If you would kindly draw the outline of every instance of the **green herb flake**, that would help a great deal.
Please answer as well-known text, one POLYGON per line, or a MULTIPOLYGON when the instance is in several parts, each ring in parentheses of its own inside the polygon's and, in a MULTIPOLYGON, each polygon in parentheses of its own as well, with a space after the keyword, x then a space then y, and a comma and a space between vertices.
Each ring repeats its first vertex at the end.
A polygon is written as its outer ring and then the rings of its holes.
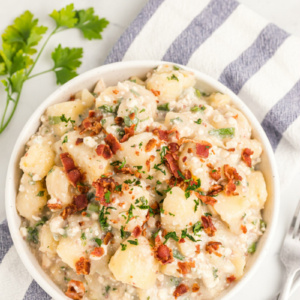
POLYGON ((248 251, 249 254, 254 254, 256 250, 257 243, 255 242, 253 243, 249 246, 247 251, 248 251))
POLYGON ((174 80, 179 81, 179 80, 175 74, 171 74, 173 75, 171 77, 167 77, 168 80, 174 80))
POLYGON ((179 240, 179 238, 176 234, 176 232, 170 232, 166 234, 164 238, 165 238, 165 240, 163 244, 166 244, 169 238, 170 240, 170 238, 176 241, 177 243, 179 240))
POLYGON ((173 256, 179 260, 183 261, 185 258, 177 249, 173 249, 172 253, 173 251, 173 256))
POLYGON ((45 192, 46 191, 39 191, 37 195, 35 196, 39 197, 43 197, 45 192))
POLYGON ((170 111, 169 107, 169 103, 165 103, 165 104, 158 105, 157 108, 158 110, 163 111, 170 111))
POLYGON ((68 135, 66 135, 63 140, 62 143, 63 144, 68 142, 68 135))
POLYGON ((121 246, 121 251, 125 251, 127 247, 127 244, 120 243, 122 244, 120 244, 121 246))
POLYGON ((217 136, 223 138, 227 137, 231 137, 232 138, 235 134, 235 129, 234 127, 230 127, 228 128, 223 128, 210 130, 209 133, 211 135, 217 136))
POLYGON ((202 119, 200 118, 196 121, 193 122, 200 125, 202 123, 202 119))
POLYGON ((94 240, 97 244, 100 248, 102 244, 102 240, 98 238, 94 238, 94 240))
POLYGON ((138 240, 136 239, 134 240, 128 240, 126 241, 132 245, 138 245, 138 240))

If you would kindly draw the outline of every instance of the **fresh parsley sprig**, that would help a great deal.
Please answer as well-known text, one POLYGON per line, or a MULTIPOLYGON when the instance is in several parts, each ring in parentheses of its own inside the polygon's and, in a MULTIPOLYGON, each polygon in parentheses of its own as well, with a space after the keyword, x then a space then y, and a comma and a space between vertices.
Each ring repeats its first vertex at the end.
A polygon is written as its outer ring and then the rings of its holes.
POLYGON ((19 101, 24 82, 37 76, 50 72, 54 72, 56 76, 56 80, 57 84, 63 84, 78 75, 76 70, 81 64, 81 60, 83 53, 83 48, 63 48, 60 43, 54 50, 51 55, 53 62, 53 67, 47 70, 34 74, 32 72, 51 37, 57 33, 74 28, 80 30, 84 37, 89 40, 96 39, 102 39, 101 32, 106 28, 109 23, 105 18, 100 19, 94 12, 94 8, 89 8, 85 10, 75 10, 73 3, 58 11, 54 10, 49 16, 55 21, 56 26, 46 38, 39 51, 37 49, 38 44, 47 32, 48 28, 39 24, 39 20, 34 18, 33 14, 29 11, 26 11, 20 16, 15 19, 13 24, 7 27, 2 35, 2 48, 0 51, 0 76, 6 76, 1 81, 4 86, 7 97, 0 124, 0 134, 4 131, 13 117, 19 101))

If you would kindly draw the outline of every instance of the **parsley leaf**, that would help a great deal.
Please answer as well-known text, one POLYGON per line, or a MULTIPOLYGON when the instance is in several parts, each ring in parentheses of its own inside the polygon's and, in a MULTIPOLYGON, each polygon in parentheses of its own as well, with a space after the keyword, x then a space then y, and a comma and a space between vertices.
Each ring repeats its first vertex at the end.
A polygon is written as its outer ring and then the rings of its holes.
POLYGON ((163 244, 167 244, 166 243, 170 238, 178 242, 179 240, 179 238, 176 234, 176 232, 170 232, 166 234, 164 238, 165 238, 165 240, 163 244))
POLYGON ((74 4, 70 4, 58 11, 54 10, 49 16, 56 22, 56 26, 59 27, 64 27, 73 28, 78 21, 78 20, 76 17, 76 13, 74 10, 74 4))
POLYGON ((62 48, 61 44, 59 44, 59 45, 52 53, 52 58, 54 62, 54 67, 53 69, 56 75, 57 83, 58 84, 63 84, 78 75, 76 71, 76 70, 81 64, 80 58, 81 59, 82 58, 83 50, 82 48, 62 48))
POLYGON ((227 128, 223 128, 211 130, 209 132, 210 135, 218 136, 223 138, 228 137, 233 137, 235 134, 235 129, 234 127, 231 127, 227 128))

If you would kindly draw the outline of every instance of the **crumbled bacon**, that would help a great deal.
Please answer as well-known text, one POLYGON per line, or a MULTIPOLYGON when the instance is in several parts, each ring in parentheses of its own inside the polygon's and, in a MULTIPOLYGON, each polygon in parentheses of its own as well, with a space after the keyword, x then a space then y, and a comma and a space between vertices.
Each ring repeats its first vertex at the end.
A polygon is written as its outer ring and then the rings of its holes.
POLYGON ((103 248, 101 247, 95 247, 95 248, 91 253, 92 256, 100 257, 103 256, 103 255, 105 252, 103 248))
POLYGON ((88 192, 90 189, 91 188, 87 185, 82 184, 78 184, 77 186, 77 190, 78 190, 80 194, 84 194, 88 193, 88 192))
POLYGON ((237 195, 239 194, 235 192, 236 188, 236 184, 235 186, 234 180, 242 180, 242 178, 238 173, 235 168, 230 166, 226 164, 225 166, 224 164, 224 174, 228 181, 228 182, 225 187, 225 193, 228 195, 237 195))
POLYGON ((183 163, 184 162, 187 160, 187 156, 184 156, 182 159, 183 163))
POLYGON ((104 245, 108 245, 108 243, 112 240, 114 236, 111 232, 107 232, 107 233, 104 238, 103 241, 104 245))
POLYGON ((115 119, 114 120, 117 125, 121 126, 123 124, 124 120, 122 117, 115 117, 115 119))
POLYGON ((198 244, 197 243, 195 253, 198 254, 200 254, 200 245, 198 244))
POLYGON ((78 195, 74 196, 73 201, 76 207, 77 211, 80 211, 86 208, 88 204, 88 200, 86 195, 84 194, 80 195, 78 195))
POLYGON ((73 204, 70 204, 66 207, 65 208, 60 215, 61 215, 64 220, 69 216, 75 213, 76 211, 77 213, 77 210, 76 205, 72 203, 73 204))
POLYGON ((198 193, 195 193, 198 198, 204 203, 207 205, 210 205, 212 206, 218 201, 214 198, 209 196, 205 196, 198 193))
POLYGON ((133 112, 130 114, 129 115, 130 120, 134 120, 135 118, 135 113, 133 112))
POLYGON ((132 235, 136 238, 141 235, 142 231, 142 228, 140 226, 136 226, 133 230, 132 235))
POLYGON ((74 300, 78 300, 82 299, 85 293, 85 289, 84 284, 80 281, 70 280, 68 283, 68 288, 66 292, 65 293, 66 296, 74 300))
POLYGON ((165 155, 165 164, 169 170, 173 175, 175 178, 179 178, 180 177, 178 173, 179 169, 180 170, 177 162, 174 158, 170 153, 169 153, 165 155))
POLYGON ((212 146, 211 144, 205 141, 201 141, 201 143, 196 143, 196 152, 197 156, 201 157, 202 158, 207 158, 209 155, 209 151, 212 146))
POLYGON ((106 159, 106 160, 110 159, 113 155, 113 154, 109 146, 108 145, 100 144, 99 144, 96 149, 96 152, 98 156, 104 156, 102 157, 106 159))
POLYGON ((85 257, 80 257, 80 258, 75 264, 76 269, 76 273, 79 275, 88 275, 90 272, 90 263, 89 259, 83 258, 85 257))
POLYGON ((221 245, 221 242, 210 241, 210 243, 209 241, 206 245, 206 248, 205 248, 208 253, 211 254, 213 253, 217 255, 217 256, 221 256, 222 255, 218 253, 217 250, 218 250, 220 245, 221 245))
POLYGON ((155 158, 154 154, 153 156, 152 154, 148 160, 146 160, 146 168, 149 173, 151 166, 151 162, 153 162, 155 158))
POLYGON ((121 149, 121 145, 114 135, 110 134, 108 134, 105 138, 104 140, 105 142, 110 148, 113 154, 116 154, 117 151, 121 149))
POLYGON ((112 91, 114 94, 118 94, 119 92, 120 91, 115 89, 112 91))
POLYGON ((145 148, 145 152, 149 152, 156 146, 157 142, 157 140, 153 138, 154 139, 150 139, 146 145, 145 148))
POLYGON ((204 230, 207 235, 211 237, 215 235, 216 229, 214 225, 213 224, 212 220, 210 216, 201 216, 202 223, 204 230))
POLYGON ((109 198, 109 202, 106 198, 105 200, 105 194, 109 191, 110 193, 114 192, 116 185, 118 185, 119 184, 115 182, 113 178, 109 178, 105 177, 104 178, 100 178, 92 184, 96 189, 96 198, 94 198, 102 204, 102 205, 107 206, 111 203, 111 201, 109 198))
POLYGON ((172 249, 171 249, 165 245, 161 244, 160 245, 155 247, 154 250, 154 255, 157 260, 162 264, 168 264, 174 261, 172 249))
POLYGON ((83 138, 77 138, 77 141, 76 139, 75 145, 79 145, 79 144, 83 143, 83 138))
POLYGON ((208 196, 216 196, 218 194, 224 189, 222 185, 216 184, 214 185, 212 185, 209 189, 207 193, 208 196))
POLYGON ((245 225, 241 225, 241 227, 240 227, 243 233, 246 234, 247 232, 247 227, 245 225))
POLYGON ((74 187, 76 187, 77 183, 81 180, 83 176, 82 175, 78 168, 75 166, 74 161, 70 155, 68 152, 60 154, 60 158, 64 168, 64 170, 67 174, 67 176, 69 180, 74 187))
POLYGON ((134 136, 135 124, 133 124, 129 127, 125 127, 124 129, 125 133, 123 137, 121 138, 120 142, 122 143, 126 141, 132 136, 134 136))
POLYGON ((196 283, 195 282, 192 286, 192 292, 198 292, 200 289, 199 285, 196 283))
POLYGON ((227 283, 231 283, 236 280, 236 277, 233 275, 230 276, 226 278, 227 283))
POLYGON ((248 167, 251 167, 252 165, 252 161, 251 156, 254 152, 250 149, 248 148, 244 148, 246 149, 243 149, 241 156, 243 161, 245 162, 248 167))
POLYGON ((47 203, 47 207, 52 210, 57 210, 62 208, 62 207, 61 203, 47 203))
POLYGON ((179 151, 180 145, 176 143, 170 143, 168 144, 169 152, 173 153, 177 153, 179 151))
POLYGON ((177 264, 179 268, 179 269, 176 270, 180 273, 180 274, 185 275, 191 272, 191 268, 195 268, 195 261, 191 261, 193 262, 178 262, 177 264))
POLYGON ((151 89, 151 91, 155 96, 159 96, 160 95, 160 91, 155 90, 151 89))
POLYGON ((219 167, 218 169, 214 169, 210 170, 209 174, 211 178, 215 180, 216 181, 218 181, 221 177, 221 170, 219 167))
POLYGON ((185 285, 185 284, 181 284, 177 286, 173 294, 173 295, 175 298, 176 299, 182 295, 188 292, 189 290, 188 286, 185 285))
POLYGON ((85 132, 90 132, 91 137, 100 133, 102 129, 102 126, 100 122, 102 118, 102 116, 100 116, 96 117, 95 111, 89 111, 89 116, 83 120, 80 126, 79 125, 80 133, 80 134, 87 133, 85 132))
POLYGON ((160 140, 163 140, 168 142, 169 140, 169 135, 173 133, 176 133, 176 138, 179 139, 179 135, 178 131, 174 128, 170 130, 163 130, 159 128, 155 128, 153 131, 153 134, 159 137, 160 140))

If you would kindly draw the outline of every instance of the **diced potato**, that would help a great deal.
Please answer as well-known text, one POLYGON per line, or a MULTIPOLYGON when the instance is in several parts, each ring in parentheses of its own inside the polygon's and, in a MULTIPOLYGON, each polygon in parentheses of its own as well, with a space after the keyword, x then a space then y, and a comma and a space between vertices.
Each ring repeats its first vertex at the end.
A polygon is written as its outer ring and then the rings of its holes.
POLYGON ((53 130, 56 135, 61 136, 66 132, 71 129, 74 124, 79 125, 80 115, 83 115, 87 107, 81 100, 76 100, 70 101, 55 104, 47 108, 46 112, 46 116, 48 117, 50 125, 52 125, 53 130), (64 113, 66 120, 70 119, 75 122, 73 125, 71 121, 67 122, 60 121, 60 118, 64 113))
POLYGON ((46 179, 46 184, 49 195, 50 194, 51 198, 56 198, 62 205, 62 207, 65 207, 72 202, 72 196, 70 190, 70 186, 69 181, 65 173, 61 167, 54 166, 47 176, 46 179))
POLYGON ((250 174, 247 178, 248 183, 249 185, 249 189, 248 198, 251 204, 251 207, 257 210, 260 210, 264 208, 264 205, 267 199, 268 193, 267 195, 266 185, 263 174, 259 171, 255 171, 250 174))
POLYGON ((122 97, 119 92, 116 95, 116 91, 118 91, 118 87, 116 86, 112 86, 105 88, 101 93, 96 99, 96 103, 95 105, 96 109, 100 109, 103 113, 110 113, 115 112, 117 107, 119 103, 118 99, 121 99, 122 97))
POLYGON ((134 286, 143 289, 148 289, 152 287, 155 283, 157 275, 158 267, 158 263, 155 259, 153 255, 152 250, 147 239, 142 236, 138 238, 138 245, 132 245, 127 241, 123 243, 127 247, 123 252, 121 246, 112 257, 109 264, 109 267, 115 278, 120 281, 134 286))
POLYGON ((110 167, 109 163, 110 161, 103 158, 103 157, 96 154, 95 148, 88 147, 84 142, 78 145, 75 145, 77 138, 80 137, 76 131, 68 133, 68 141, 62 145, 64 151, 70 153, 70 154, 74 160, 76 165, 86 174, 86 178, 89 184, 92 184, 93 181, 95 181, 102 175, 108 171, 110 167))
POLYGON ((32 143, 28 150, 25 154, 21 159, 20 163, 20 167, 24 172, 35 176, 36 180, 40 180, 44 178, 50 170, 54 164, 55 154, 47 140, 42 138, 36 142, 32 143))
POLYGON ((209 96, 208 101, 210 101, 211 106, 215 108, 224 107, 222 106, 229 105, 231 102, 231 98, 227 95, 223 94, 216 92, 218 93, 213 93, 209 96))
POLYGON ((198 201, 197 197, 192 192, 190 197, 186 199, 185 193, 181 188, 177 187, 173 187, 171 191, 167 193, 167 195, 163 203, 163 207, 164 213, 161 214, 161 219, 162 227, 168 231, 176 231, 178 232, 186 228, 190 227, 199 220, 202 213, 201 205, 197 209, 195 212, 195 204, 194 200, 198 201))
POLYGON ((161 66, 156 69, 146 81, 146 85, 147 89, 152 90, 159 92, 158 99, 163 102, 168 102, 171 100, 176 100, 180 96, 184 89, 188 88, 195 85, 195 79, 194 74, 184 70, 174 70, 172 66, 161 66))
POLYGON ((59 242, 55 241, 48 225, 44 224, 39 233, 40 246, 39 251, 46 253, 53 254, 55 254, 58 243, 59 242))
POLYGON ((97 83, 95 87, 93 92, 99 94, 104 91, 106 87, 105 83, 103 79, 100 79, 97 83))
POLYGON ((245 254, 239 251, 235 251, 237 252, 232 256, 231 261, 235 267, 235 271, 233 275, 238 279, 241 278, 244 273, 244 269, 246 264, 246 259, 245 254))
POLYGON ((47 201, 47 192, 40 181, 33 181, 31 177, 27 174, 23 174, 21 181, 20 190, 17 196, 16 201, 16 206, 18 211, 20 215, 33 222, 35 217, 40 216, 42 209, 46 205, 47 201))
POLYGON ((178 269, 178 265, 176 261, 173 262, 169 264, 161 265, 160 266, 160 272, 166 275, 174 277, 182 277, 182 275, 177 271, 178 269))
POLYGON ((75 97, 76 99, 78 98, 82 101, 83 107, 84 105, 87 109, 88 108, 94 105, 95 101, 95 97, 86 89, 84 89, 77 93, 76 93, 75 97))
POLYGON ((69 265, 69 266, 75 270, 75 263, 82 257, 86 257, 87 255, 85 251, 86 251, 86 247, 83 242, 80 238, 70 237, 62 237, 59 242, 59 243, 57 247, 57 252, 58 256, 62 259, 62 261, 69 265))

